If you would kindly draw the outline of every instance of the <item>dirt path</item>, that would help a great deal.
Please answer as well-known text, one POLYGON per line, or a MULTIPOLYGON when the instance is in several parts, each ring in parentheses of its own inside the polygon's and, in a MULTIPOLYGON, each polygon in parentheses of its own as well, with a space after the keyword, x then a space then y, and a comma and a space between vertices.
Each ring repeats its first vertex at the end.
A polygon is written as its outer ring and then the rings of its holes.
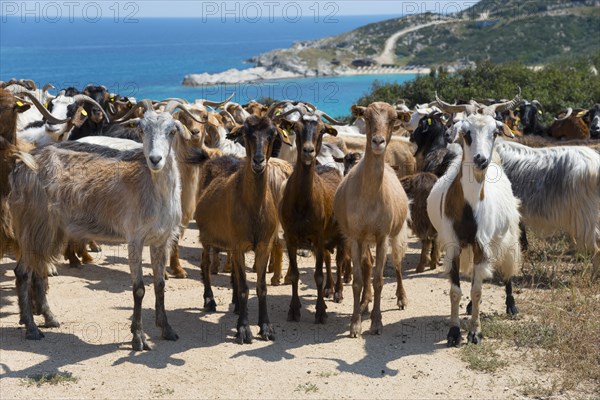
MULTIPOLYGON (((54 312, 63 325, 58 329, 44 329, 45 339, 38 342, 27 341, 18 325, 18 309, 14 286, 14 260, 4 259, 0 266, 0 392, 2 399, 23 398, 23 392, 30 398, 331 398, 521 398, 512 383, 535 373, 535 367, 515 366, 494 374, 472 371, 460 360, 459 349, 445 347, 449 311, 448 282, 433 271, 415 276, 418 246, 413 239, 404 264, 409 307, 402 312, 396 308, 394 271, 387 268, 382 303, 384 330, 381 336, 364 335, 358 339, 348 338, 352 299, 351 285, 345 285, 345 300, 340 304, 327 301, 329 318, 326 325, 314 325, 316 293, 313 281, 313 258, 300 258, 302 319, 299 323, 285 322, 291 291, 290 286, 268 287, 269 314, 276 329, 276 342, 255 341, 250 345, 237 345, 233 340, 236 317, 231 311, 229 277, 220 273, 215 279, 218 313, 206 314, 202 307, 197 230, 189 229, 183 241, 182 256, 191 278, 184 280, 170 279, 167 283, 166 303, 169 320, 181 337, 176 343, 159 339, 160 331, 154 325, 154 298, 150 268, 145 268, 147 289, 143 314, 146 331, 155 345, 153 352, 131 352, 129 326, 133 303, 125 246, 105 246, 93 265, 77 269, 59 266, 60 276, 51 278, 49 297, 54 312), (25 377, 69 371, 77 381, 38 386, 26 384, 25 377)), ((485 284, 483 311, 503 313, 503 289, 492 284, 485 284)), ((250 319, 253 325, 257 320, 254 274, 250 273, 251 284, 250 319)), ((368 330, 369 320, 363 321, 363 332, 368 330)), ((146 248, 144 262, 150 260, 146 248)), ((469 299, 464 296, 461 310, 469 299)))
POLYGON ((399 31, 395 33, 386 40, 385 44, 384 49, 381 54, 374 59, 380 64, 394 64, 396 60, 395 50, 397 41, 403 36, 407 34, 430 26, 442 24, 457 21, 452 21, 438 20, 415 26, 405 29, 399 31))

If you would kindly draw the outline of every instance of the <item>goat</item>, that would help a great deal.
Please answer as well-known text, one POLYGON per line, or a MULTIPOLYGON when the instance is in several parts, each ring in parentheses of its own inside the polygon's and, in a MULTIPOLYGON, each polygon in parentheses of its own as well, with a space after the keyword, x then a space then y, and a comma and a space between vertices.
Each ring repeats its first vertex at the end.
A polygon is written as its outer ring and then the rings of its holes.
POLYGON ((16 156, 22 157, 17 146, 16 131, 19 114, 27 111, 31 105, 14 96, 12 93, 4 89, 0 89, 0 259, 8 251, 18 252, 14 236, 7 198, 10 192, 9 179, 9 173, 15 166, 16 156))
POLYGON ((133 335, 132 346, 135 351, 150 350, 142 327, 141 308, 145 290, 142 274, 142 251, 144 245, 150 245, 156 300, 156 323, 162 330, 162 337, 168 340, 177 340, 178 336, 168 323, 164 303, 164 269, 169 247, 178 232, 181 215, 179 171, 170 147, 174 136, 185 134, 180 122, 173 120, 171 112, 178 104, 169 105, 165 111, 159 114, 154 111, 149 101, 144 101, 145 115, 135 122, 142 130, 144 140, 143 149, 128 151, 117 151, 107 147, 75 142, 67 142, 43 147, 33 152, 40 171, 35 173, 22 165, 17 165, 10 177, 12 190, 9 197, 14 229, 20 249, 17 266, 15 270, 21 317, 20 322, 26 325, 26 338, 39 340, 44 336, 33 320, 31 291, 36 304, 35 311, 44 315, 47 327, 60 326, 47 304, 45 289, 45 263, 51 262, 59 253, 66 238, 95 238, 108 241, 127 241, 129 249, 129 261, 133 285, 134 309, 131 330, 133 335))
POLYGON ((108 118, 105 118, 106 112, 110 103, 110 95, 106 87, 100 86, 89 85, 84 88, 83 94, 93 99, 101 108, 95 105, 87 103, 83 106, 88 116, 81 126, 75 127, 69 136, 69 140, 76 140, 88 136, 100 135, 102 131, 109 122, 108 118))
MULTIPOLYGON (((211 181, 201 195, 194 215, 200 232, 200 240, 205 251, 210 245, 232 251, 232 272, 234 291, 237 295, 234 300, 240 313, 237 323, 237 343, 251 343, 253 338, 248 323, 248 289, 244 264, 244 254, 248 251, 254 251, 257 274, 257 294, 259 301, 259 335, 265 340, 273 340, 274 336, 267 312, 266 268, 277 226, 277 212, 268 182, 269 159, 275 137, 279 135, 283 141, 287 140, 268 117, 249 116, 239 130, 231 133, 233 137, 241 135, 244 139, 247 156, 242 166, 229 176, 220 176, 211 181)), ((210 272, 202 274, 205 287, 205 299, 213 294, 210 285, 210 272)))
MULTIPOLYGON (((333 197, 342 177, 335 168, 316 166, 317 156, 321 150, 323 135, 327 134, 336 136, 337 132, 332 126, 323 123, 318 115, 305 114, 297 121, 281 120, 280 128, 295 132, 297 153, 297 162, 291 175, 285 185, 279 207, 279 214, 285 237, 290 262, 289 275, 292 285, 292 297, 288 314, 288 321, 299 321, 301 304, 298 294, 299 274, 297 260, 297 248, 308 248, 314 251, 316 260, 314 276, 317 288, 317 301, 315 319, 315 323, 324 323, 327 317, 325 299, 328 293, 324 293, 323 265, 326 251, 332 252, 336 248, 337 266, 341 270, 345 255, 345 243, 333 215, 333 197)), ((339 270, 335 287, 334 301, 341 301, 343 294, 342 271, 339 270)), ((330 290, 332 283, 330 261, 328 265, 326 291, 330 290)))
POLYGON ((433 173, 438 177, 443 176, 455 154, 449 151, 447 145, 450 140, 447 134, 445 125, 441 119, 440 113, 434 112, 423 117, 419 122, 418 126, 411 135, 410 140, 418 146, 415 155, 417 171, 433 173))
POLYGON ((371 331, 376 334, 382 334, 382 323, 380 305, 383 282, 383 270, 388 248, 388 236, 391 240, 392 252, 398 285, 396 293, 398 307, 403 308, 408 304, 402 282, 401 262, 405 252, 405 243, 407 239, 407 229, 406 221, 409 216, 408 199, 392 168, 385 164, 385 150, 391 139, 394 124, 402 118, 391 105, 381 102, 375 102, 366 107, 352 106, 353 116, 363 116, 366 122, 367 140, 364 158, 348 173, 339 186, 334 199, 334 212, 342 232, 350 244, 353 264, 353 284, 354 306, 350 330, 350 337, 358 337, 361 331, 361 307, 361 294, 370 283, 366 282, 363 290, 363 269, 370 270, 368 263, 368 243, 373 241, 377 244, 374 277, 374 305, 371 314, 371 331))
POLYGON ((411 218, 407 224, 414 234, 420 239, 422 243, 421 257, 416 269, 417 274, 424 272, 426 266, 429 266, 432 270, 437 268, 439 257, 439 248, 437 244, 437 233, 430 220, 427 211, 427 198, 438 179, 435 174, 424 172, 402 177, 400 181, 408 197, 411 201, 410 206, 410 212, 411 218))
POLYGON ((547 129, 541 123, 540 119, 544 111, 542 104, 537 99, 530 102, 523 99, 515 110, 519 119, 523 134, 528 135, 532 134, 545 136, 547 129))
MULTIPOLYGON (((94 100, 88 96, 83 94, 74 94, 70 96, 66 94, 61 94, 48 103, 47 110, 39 101, 35 96, 27 92, 23 92, 23 95, 27 96, 40 112, 43 115, 44 119, 31 123, 23 130, 17 133, 19 138, 39 146, 51 143, 67 140, 74 128, 82 126, 88 117, 88 113, 84 108, 84 103, 89 103, 96 107, 101 109, 101 106, 94 100)), ((108 116, 102 109, 103 116, 108 120, 108 116)), ((73 93, 74 89, 69 92, 73 93)))
POLYGON ((589 127, 590 137, 594 139, 600 139, 600 102, 588 110, 584 117, 583 117, 589 127))
POLYGON ((587 114, 589 110, 579 109, 574 110, 569 108, 565 111, 561 111, 547 131, 548 135, 553 138, 558 139, 570 140, 575 139, 584 140, 590 138, 590 128, 584 118, 587 114))
POLYGON ((501 141, 496 147, 502 161, 503 169, 510 180, 515 193, 522 201, 521 213, 524 223, 539 234, 552 233, 563 230, 576 240, 579 245, 593 251, 594 255, 592 277, 597 275, 600 262, 599 248, 600 244, 600 153, 583 146, 568 146, 537 148, 531 148, 515 142, 501 141))
POLYGON ((427 200, 427 211, 432 224, 438 233, 440 244, 446 252, 444 262, 451 281, 450 297, 451 301, 451 325, 447 338, 448 346, 458 346, 462 341, 459 317, 459 302, 461 298, 460 273, 471 271, 472 285, 471 291, 472 307, 468 341, 476 344, 481 342, 479 311, 483 279, 491 274, 491 263, 499 271, 506 283, 507 296, 506 303, 508 312, 516 312, 512 290, 511 278, 520 260, 519 237, 519 201, 513 194, 510 181, 503 172, 494 152, 496 136, 502 134, 513 137, 509 128, 489 115, 474 114, 457 123, 457 131, 462 145, 452 144, 453 150, 457 155, 452 161, 446 173, 434 186, 427 200), (489 168, 493 160, 493 168, 489 168))

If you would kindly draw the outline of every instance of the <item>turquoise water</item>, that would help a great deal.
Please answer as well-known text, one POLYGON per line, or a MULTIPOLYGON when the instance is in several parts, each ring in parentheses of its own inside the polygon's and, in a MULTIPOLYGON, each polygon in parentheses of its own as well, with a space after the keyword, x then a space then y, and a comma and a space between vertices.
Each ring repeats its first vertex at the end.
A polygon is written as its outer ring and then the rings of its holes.
POLYGON ((414 75, 392 75, 284 80, 257 84, 189 88, 181 85, 184 75, 192 73, 219 72, 232 68, 242 69, 251 66, 244 60, 272 49, 289 47, 294 41, 314 39, 338 34, 386 18, 379 16, 339 17, 337 23, 317 23, 310 18, 293 23, 280 19, 258 23, 223 23, 218 19, 142 19, 132 24, 116 23, 108 18, 92 23, 81 19, 70 22, 66 19, 55 23, 28 19, 24 22, 19 18, 2 18, 0 25, 0 80, 7 80, 13 77, 33 79, 40 85, 50 82, 58 88, 70 86, 82 87, 90 83, 106 85, 111 91, 139 98, 153 98, 180 97, 192 100, 198 98, 221 99, 235 92, 235 100, 242 103, 260 97, 286 98, 311 102, 332 115, 345 115, 354 101, 368 90, 375 79, 386 82, 414 79, 414 75))

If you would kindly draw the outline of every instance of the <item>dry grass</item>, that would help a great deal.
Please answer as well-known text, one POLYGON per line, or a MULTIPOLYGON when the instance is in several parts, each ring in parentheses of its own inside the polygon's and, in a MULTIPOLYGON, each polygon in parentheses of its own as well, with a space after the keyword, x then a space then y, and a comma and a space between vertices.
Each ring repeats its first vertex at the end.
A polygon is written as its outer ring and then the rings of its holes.
POLYGON ((524 258, 522 273, 517 281, 519 306, 521 311, 521 317, 514 321, 504 316, 493 316, 483 321, 483 333, 489 337, 513 341, 514 345, 518 348, 532 351, 531 356, 539 370, 551 373, 558 372, 553 380, 545 383, 535 382, 525 382, 521 389, 525 395, 543 397, 554 394, 574 391, 579 392, 586 397, 595 397, 600 391, 600 281, 591 282, 590 277, 591 264, 590 257, 570 250, 572 246, 569 240, 563 237, 546 240, 540 240, 529 233, 530 245, 529 250, 524 258))
POLYGON ((58 373, 42 374, 34 375, 24 378, 24 383, 30 386, 35 385, 39 387, 40 386, 48 384, 51 385, 57 385, 63 383, 76 383, 78 380, 78 378, 74 376, 69 372, 56 372, 58 373))

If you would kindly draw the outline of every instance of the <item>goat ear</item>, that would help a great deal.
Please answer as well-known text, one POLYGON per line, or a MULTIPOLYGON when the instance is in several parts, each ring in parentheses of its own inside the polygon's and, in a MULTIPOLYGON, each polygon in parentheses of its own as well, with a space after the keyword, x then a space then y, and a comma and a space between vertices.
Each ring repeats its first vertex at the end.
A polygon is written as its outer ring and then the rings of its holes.
POLYGON ((345 159, 344 157, 337 157, 333 156, 334 161, 338 163, 344 163, 345 159))
POLYGON ((178 130, 178 134, 185 140, 187 141, 192 139, 192 137, 191 133, 187 127, 179 121, 178 120, 174 120, 178 130))
POLYGON ((328 124, 324 124, 324 128, 321 132, 321 134, 328 134, 332 136, 337 136, 338 133, 336 129, 330 125, 328 124))
POLYGON ((402 122, 409 122, 412 116, 410 112, 401 111, 397 111, 397 118, 402 122))
POLYGON ((27 111, 31 106, 31 104, 20 100, 17 100, 15 103, 15 109, 17 113, 21 113, 27 111))
POLYGON ((355 105, 352 106, 351 111, 353 116, 356 117, 362 117, 364 114, 366 110, 366 108, 367 107, 359 106, 355 104, 355 105))
POLYGON ((287 129, 283 129, 282 127, 276 126, 277 132, 282 142, 290 146, 293 146, 293 143, 290 141, 288 131, 287 129))
POLYGON ((233 141, 240 137, 243 133, 244 126, 243 125, 241 126, 237 126, 232 129, 226 136, 226 138, 233 141))
POLYGON ((500 133, 507 137, 512 138, 514 138, 515 137, 510 128, 505 124, 501 121, 497 121, 496 123, 498 128, 498 133, 500 133))

